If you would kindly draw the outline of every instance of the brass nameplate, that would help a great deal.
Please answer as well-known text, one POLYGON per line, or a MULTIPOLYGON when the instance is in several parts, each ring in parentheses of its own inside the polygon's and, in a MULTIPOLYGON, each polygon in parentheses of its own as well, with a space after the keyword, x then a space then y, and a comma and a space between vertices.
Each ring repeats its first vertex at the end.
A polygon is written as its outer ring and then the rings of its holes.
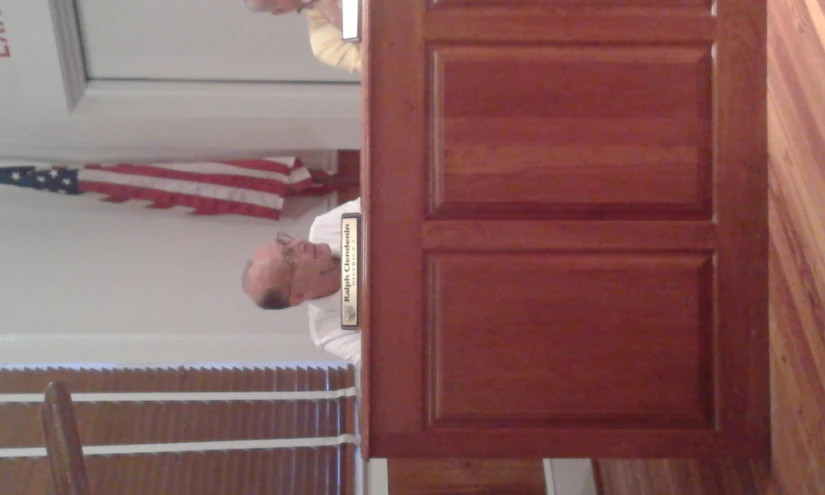
POLYGON ((359 293, 360 267, 361 213, 347 213, 342 215, 341 224, 341 325, 343 329, 354 330, 359 329, 360 321, 359 293))

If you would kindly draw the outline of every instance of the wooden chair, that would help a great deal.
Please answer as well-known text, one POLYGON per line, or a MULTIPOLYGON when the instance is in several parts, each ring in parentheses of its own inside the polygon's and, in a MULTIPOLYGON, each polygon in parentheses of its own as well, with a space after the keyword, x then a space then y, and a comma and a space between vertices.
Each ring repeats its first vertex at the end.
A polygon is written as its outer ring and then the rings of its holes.
POLYGON ((79 434, 71 396, 65 385, 61 381, 50 382, 46 389, 44 401, 41 407, 41 422, 54 488, 55 495, 90 495, 89 486, 79 434))

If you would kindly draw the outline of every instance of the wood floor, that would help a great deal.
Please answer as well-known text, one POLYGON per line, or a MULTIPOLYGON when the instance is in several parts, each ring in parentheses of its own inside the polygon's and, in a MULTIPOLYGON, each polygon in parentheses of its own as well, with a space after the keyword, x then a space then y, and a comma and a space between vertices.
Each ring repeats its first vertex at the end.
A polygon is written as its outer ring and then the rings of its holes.
POLYGON ((769 149, 771 157, 770 185, 771 365, 773 452, 769 462, 732 461, 616 460, 593 462, 601 476, 604 495, 698 495, 781 494, 800 495, 825 493, 825 5, 822 0, 769 0, 769 149))

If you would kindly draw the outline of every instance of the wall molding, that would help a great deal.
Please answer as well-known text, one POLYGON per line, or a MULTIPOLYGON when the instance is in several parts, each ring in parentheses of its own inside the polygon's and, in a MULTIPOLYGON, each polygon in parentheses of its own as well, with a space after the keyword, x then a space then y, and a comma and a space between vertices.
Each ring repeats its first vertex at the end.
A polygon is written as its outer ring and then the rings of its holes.
MULTIPOLYGON (((312 345, 308 335, 298 334, 278 334, 274 332, 270 335, 216 334, 18 334, 11 333, 0 335, 0 367, 37 367, 67 365, 82 367, 86 364, 122 367, 148 367, 169 366, 171 362, 176 366, 202 366, 207 362, 212 367, 233 366, 250 366, 254 363, 272 363, 274 355, 281 356, 295 355, 306 356, 312 345)), ((318 348, 313 357, 294 361, 315 366, 323 364, 336 365, 344 364, 318 348)), ((293 361, 278 359, 279 365, 283 366, 293 361)))
MULTIPOLYGON (((324 400, 356 397, 357 392, 355 387, 334 390, 304 391, 239 392, 133 392, 71 393, 73 403, 120 402, 161 402, 165 403, 176 402, 230 402, 324 400)), ((24 404, 40 404, 43 400, 43 394, 27 393, 12 394, 0 393, 0 405, 9 403, 24 404)))
MULTIPOLYGON (((180 443, 120 445, 100 445, 82 446, 84 456, 99 455, 125 455, 193 452, 244 450, 334 446, 346 444, 359 444, 358 439, 354 435, 345 434, 335 437, 301 438, 269 439, 263 440, 238 440, 180 443)), ((33 457, 46 457, 46 447, 31 447, 29 448, 0 448, 0 458, 33 457)))
POLYGON ((29 343, 48 343, 54 345, 58 345, 70 342, 112 343, 123 342, 133 343, 145 341, 151 341, 157 343, 179 343, 196 341, 225 344, 237 341, 264 343, 270 343, 274 341, 295 343, 297 342, 306 343, 306 338, 301 335, 282 335, 277 338, 263 335, 211 334, 163 334, 141 333, 108 334, 86 333, 58 334, 43 334, 9 333, 0 335, 0 345, 14 345, 22 342, 29 343))
POLYGON ((77 105, 84 96, 87 83, 83 53, 82 42, 77 23, 78 18, 74 0, 49 0, 49 6, 52 16, 53 28, 55 36, 65 92, 66 108, 69 111, 77 105))

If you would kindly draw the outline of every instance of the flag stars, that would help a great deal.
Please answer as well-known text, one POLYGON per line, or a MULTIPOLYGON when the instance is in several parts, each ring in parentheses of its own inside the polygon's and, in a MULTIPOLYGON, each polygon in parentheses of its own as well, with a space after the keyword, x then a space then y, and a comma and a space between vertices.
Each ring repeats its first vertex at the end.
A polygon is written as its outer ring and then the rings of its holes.
POLYGON ((71 185, 72 182, 71 179, 65 178, 62 180, 63 184, 67 185, 71 185))
POLYGON ((11 173, 11 179, 15 181, 19 181, 21 178, 21 173, 16 171, 11 173))
POLYGON ((49 174, 52 178, 56 178, 59 174, 57 170, 51 170, 50 172, 49 170, 49 174))
POLYGON ((36 180, 42 183, 46 181, 45 177, 41 176, 38 176, 36 180))

